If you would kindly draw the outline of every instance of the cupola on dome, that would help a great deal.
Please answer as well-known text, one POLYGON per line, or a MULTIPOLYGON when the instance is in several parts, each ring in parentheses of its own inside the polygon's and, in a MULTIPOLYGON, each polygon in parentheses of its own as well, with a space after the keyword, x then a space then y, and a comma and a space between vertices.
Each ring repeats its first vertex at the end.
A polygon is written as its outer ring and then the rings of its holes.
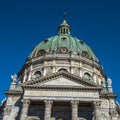
POLYGON ((66 21, 65 19, 59 26, 58 29, 58 35, 53 36, 44 40, 37 45, 33 50, 29 56, 28 59, 30 59, 34 58, 39 57, 45 54, 54 54, 52 53, 61 54, 68 54, 73 53, 71 54, 80 55, 81 53, 81 56, 89 58, 94 60, 98 62, 98 60, 91 48, 84 42, 83 41, 78 39, 78 38, 71 36, 71 28, 66 21))

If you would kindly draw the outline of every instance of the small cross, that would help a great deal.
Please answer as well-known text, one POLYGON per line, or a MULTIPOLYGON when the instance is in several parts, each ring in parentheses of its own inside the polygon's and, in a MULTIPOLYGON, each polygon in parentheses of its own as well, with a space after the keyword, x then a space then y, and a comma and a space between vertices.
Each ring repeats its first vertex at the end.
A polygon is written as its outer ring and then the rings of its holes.
POLYGON ((64 20, 66 20, 67 14, 68 13, 64 12, 64 20))

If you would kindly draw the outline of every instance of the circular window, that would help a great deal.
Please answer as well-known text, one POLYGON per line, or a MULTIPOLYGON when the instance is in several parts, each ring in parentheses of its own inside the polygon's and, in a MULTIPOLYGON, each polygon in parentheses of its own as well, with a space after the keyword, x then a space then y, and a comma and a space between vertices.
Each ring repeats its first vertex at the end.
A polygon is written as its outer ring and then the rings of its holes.
POLYGON ((82 56, 85 57, 89 57, 89 56, 88 52, 84 51, 82 51, 82 56))
POLYGON ((41 56, 45 54, 45 51, 44 50, 40 50, 37 54, 37 58, 39 56, 41 56))
POLYGON ((61 47, 60 50, 62 53, 66 53, 67 52, 67 48, 65 47, 61 47))

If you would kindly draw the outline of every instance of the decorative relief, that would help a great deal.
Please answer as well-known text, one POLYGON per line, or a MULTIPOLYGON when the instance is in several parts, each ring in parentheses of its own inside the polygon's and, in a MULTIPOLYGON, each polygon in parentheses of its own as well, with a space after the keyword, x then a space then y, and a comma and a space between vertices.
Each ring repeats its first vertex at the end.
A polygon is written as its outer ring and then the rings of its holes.
MULTIPOLYGON (((118 118, 118 114, 116 110, 114 109, 110 109, 110 112, 109 112, 112 118, 117 118, 118 118)), ((114 119, 116 120, 118 119, 114 119)))
POLYGON ((103 119, 101 120, 107 120, 107 118, 105 114, 102 114, 101 118, 103 119))
POLYGON ((68 97, 79 97, 77 96, 81 97, 85 97, 89 98, 87 97, 99 98, 99 94, 96 92, 82 92, 68 91, 48 91, 50 92, 46 91, 26 91, 25 95, 26 94, 28 97, 29 95, 36 96, 41 96, 39 97, 45 96, 49 96, 53 97, 57 96, 68 97))
POLYGON ((105 100, 103 102, 102 100, 101 107, 104 108, 109 107, 108 102, 109 101, 105 100))
POLYGON ((93 104, 95 109, 100 109, 101 103, 100 101, 94 101, 93 104))
POLYGON ((51 62, 46 62, 45 61, 44 66, 53 66, 54 62, 50 61, 51 62))
POLYGON ((113 100, 111 101, 110 101, 109 105, 110 103, 110 108, 114 108, 115 106, 115 104, 113 100))
POLYGON ((83 67, 85 67, 89 69, 93 69, 91 68, 93 67, 87 64, 83 64, 83 67))
POLYGON ((80 75, 79 72, 79 68, 74 68, 74 74, 78 76, 80 75))
POLYGON ((71 62, 72 66, 79 67, 79 63, 77 62, 72 62, 72 64, 71 62))
POLYGON ((9 115, 11 112, 11 106, 6 106, 4 110, 4 114, 7 115, 9 115))
POLYGON ((49 75, 49 74, 53 73, 53 68, 51 67, 47 67, 47 71, 46 74, 49 75))

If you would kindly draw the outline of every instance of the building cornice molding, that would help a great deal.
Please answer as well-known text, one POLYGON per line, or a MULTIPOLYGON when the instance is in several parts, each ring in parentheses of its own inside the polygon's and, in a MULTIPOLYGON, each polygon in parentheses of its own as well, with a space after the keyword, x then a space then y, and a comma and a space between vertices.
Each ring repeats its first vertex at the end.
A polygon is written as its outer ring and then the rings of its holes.
POLYGON ((19 95, 18 96, 23 94, 23 91, 11 90, 6 90, 4 91, 7 96, 10 95, 17 95, 15 96, 19 95))
POLYGON ((95 91, 99 92, 103 89, 100 87, 86 87, 72 86, 56 86, 52 85, 50 86, 44 85, 46 86, 31 85, 22 85, 23 90, 55 90, 60 91, 58 90, 63 91, 86 91, 90 92, 89 91, 95 92, 95 91))
POLYGON ((19 74, 24 71, 24 69, 28 67, 32 64, 39 63, 39 61, 54 60, 75 60, 76 61, 85 63, 92 66, 93 67, 95 67, 100 70, 103 75, 106 76, 103 69, 102 68, 99 64, 100 63, 96 62, 93 60, 92 59, 83 57, 78 55, 75 55, 71 54, 73 55, 67 54, 63 54, 65 55, 59 54, 46 54, 46 55, 31 59, 26 61, 26 62, 20 71, 19 74))
POLYGON ((106 99, 113 98, 117 98, 118 94, 112 93, 107 93, 105 94, 100 94, 100 98, 108 98, 106 99))

